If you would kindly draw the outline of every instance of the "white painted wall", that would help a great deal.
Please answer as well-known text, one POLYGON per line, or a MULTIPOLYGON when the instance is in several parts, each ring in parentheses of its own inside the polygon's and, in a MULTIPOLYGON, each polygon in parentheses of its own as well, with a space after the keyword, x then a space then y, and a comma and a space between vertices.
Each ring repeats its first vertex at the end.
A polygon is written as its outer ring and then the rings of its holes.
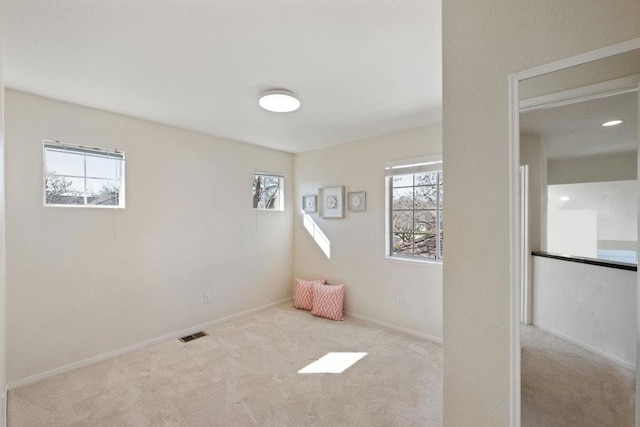
POLYGON ((347 283, 345 308, 347 312, 406 329, 440 340, 442 336, 442 269, 440 265, 429 265, 385 259, 385 162, 441 153, 441 127, 438 125, 339 145, 295 155, 296 188, 295 193, 295 276, 303 278, 326 278, 330 283, 347 283), (344 185, 345 192, 366 190, 366 212, 346 212, 345 219, 324 219, 315 214, 309 215, 330 241, 330 260, 304 228, 302 211, 302 195, 318 194, 318 187, 344 185), (396 305, 396 296, 403 296, 404 306, 396 305))
POLYGON ((6 426, 6 226, 5 193, 5 155, 4 108, 4 90, 2 52, 1 47, 2 43, 0 37, 0 392, 1 396, 0 401, 0 426, 6 426))
POLYGON ((635 369, 636 357, 636 272, 534 256, 534 324, 539 327, 621 363, 630 368, 635 369))
POLYGON ((290 297, 292 282, 293 155, 239 143, 14 91, 6 90, 8 377, 10 383, 174 332, 290 297), (124 149, 126 153, 126 206, 125 210, 42 207, 42 139, 56 139, 72 143, 124 149), (251 187, 253 169, 283 173, 285 177, 285 212, 260 212, 252 210, 251 187), (203 305, 204 291, 213 291, 213 304, 203 305))
POLYGON ((603 241, 620 241, 637 242, 638 197, 638 181, 628 181, 591 182, 576 184, 550 185, 548 188, 550 216, 552 211, 580 210, 585 209, 594 210, 597 214, 597 239, 603 241), (563 201, 559 198, 566 195, 571 200, 563 201))
POLYGON ((488 426, 506 426, 510 424, 510 352, 511 348, 509 252, 509 109, 508 76, 515 72, 640 36, 640 3, 636 0, 619 0, 613 9, 610 3, 597 0, 541 0, 529 2, 502 0, 481 1, 449 0, 443 2, 443 36, 444 116, 443 133, 444 165, 447 187, 445 214, 447 221, 446 248, 448 255, 444 267, 444 352, 443 421, 445 427, 488 426))
POLYGON ((615 181, 628 181, 637 179, 637 164, 636 166, 637 154, 635 150, 631 152, 611 153, 607 154, 583 156, 563 159, 550 159, 548 162, 548 185, 594 182, 615 181))
POLYGON ((547 163, 541 139, 539 135, 526 134, 520 135, 520 165, 529 165, 529 196, 528 200, 529 214, 529 242, 530 246, 529 251, 545 250, 546 246, 547 202, 547 163))
POLYGON ((566 255, 572 255, 593 258, 597 258, 598 228, 598 218, 596 210, 583 209, 579 210, 549 210, 548 212, 547 239, 547 249, 549 252, 566 255))

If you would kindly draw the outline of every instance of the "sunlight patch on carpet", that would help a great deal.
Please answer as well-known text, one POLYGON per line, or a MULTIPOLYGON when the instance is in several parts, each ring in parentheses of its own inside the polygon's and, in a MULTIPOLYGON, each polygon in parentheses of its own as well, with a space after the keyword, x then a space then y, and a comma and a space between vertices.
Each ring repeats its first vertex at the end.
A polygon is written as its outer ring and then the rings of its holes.
POLYGON ((342 373, 368 354, 364 352, 330 352, 297 372, 301 374, 316 373, 342 373))

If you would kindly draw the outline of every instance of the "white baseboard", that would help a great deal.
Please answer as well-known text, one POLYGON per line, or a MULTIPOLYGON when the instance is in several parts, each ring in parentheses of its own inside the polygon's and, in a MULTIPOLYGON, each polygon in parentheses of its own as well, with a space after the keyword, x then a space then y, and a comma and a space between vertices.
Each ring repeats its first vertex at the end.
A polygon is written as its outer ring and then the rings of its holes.
POLYGON ((410 335, 425 339, 434 343, 442 345, 442 338, 440 338, 411 329, 402 327, 392 324, 384 322, 361 315, 354 313, 349 312, 345 312, 346 316, 390 329, 405 333, 410 335))
POLYGON ((586 350, 596 354, 604 358, 622 366, 633 371, 636 371, 636 367, 635 364, 630 363, 611 355, 604 352, 596 348, 561 333, 557 331, 538 325, 534 322, 533 326, 534 326, 544 332, 548 333, 578 346, 586 350))
POLYGON ((248 316, 252 314, 281 304, 293 298, 287 298, 275 302, 224 317, 163 336, 155 338, 130 346, 113 351, 83 360, 61 367, 17 380, 7 384, 7 390, 36 383, 61 374, 83 367, 91 365, 145 348, 172 339, 174 339, 189 335, 215 325, 248 316))

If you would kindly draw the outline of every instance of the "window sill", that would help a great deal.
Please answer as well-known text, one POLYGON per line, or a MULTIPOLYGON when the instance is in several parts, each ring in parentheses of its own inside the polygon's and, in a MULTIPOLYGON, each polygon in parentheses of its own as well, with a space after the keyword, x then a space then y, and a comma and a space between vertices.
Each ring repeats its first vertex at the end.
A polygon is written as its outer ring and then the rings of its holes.
POLYGON ((420 265, 422 266, 441 269, 444 261, 431 260, 427 260, 408 258, 401 257, 395 256, 390 256, 386 255, 384 259, 388 262, 406 264, 420 265))
POLYGON ((89 205, 91 204, 83 205, 76 205, 54 204, 48 204, 44 203, 42 207, 49 208, 65 208, 80 209, 84 208, 95 209, 125 209, 125 206, 105 205, 89 205))

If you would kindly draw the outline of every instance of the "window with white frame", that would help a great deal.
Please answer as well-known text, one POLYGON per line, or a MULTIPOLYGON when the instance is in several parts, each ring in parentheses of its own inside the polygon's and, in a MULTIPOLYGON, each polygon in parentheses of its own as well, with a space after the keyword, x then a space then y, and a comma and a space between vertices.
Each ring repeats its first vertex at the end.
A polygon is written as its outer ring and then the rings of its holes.
POLYGON ((441 261, 443 257, 443 177, 441 156, 389 163, 386 165, 387 205, 387 256, 412 259, 441 261))
POLYGON ((280 211, 284 210, 284 198, 283 194, 284 188, 284 178, 282 175, 270 173, 266 173, 255 171, 253 174, 253 208, 261 210, 275 210, 280 211))
POLYGON ((89 147, 64 143, 57 141, 44 141, 43 147, 44 173, 44 204, 51 206, 76 206, 99 207, 124 208, 124 152, 119 150, 89 147))

